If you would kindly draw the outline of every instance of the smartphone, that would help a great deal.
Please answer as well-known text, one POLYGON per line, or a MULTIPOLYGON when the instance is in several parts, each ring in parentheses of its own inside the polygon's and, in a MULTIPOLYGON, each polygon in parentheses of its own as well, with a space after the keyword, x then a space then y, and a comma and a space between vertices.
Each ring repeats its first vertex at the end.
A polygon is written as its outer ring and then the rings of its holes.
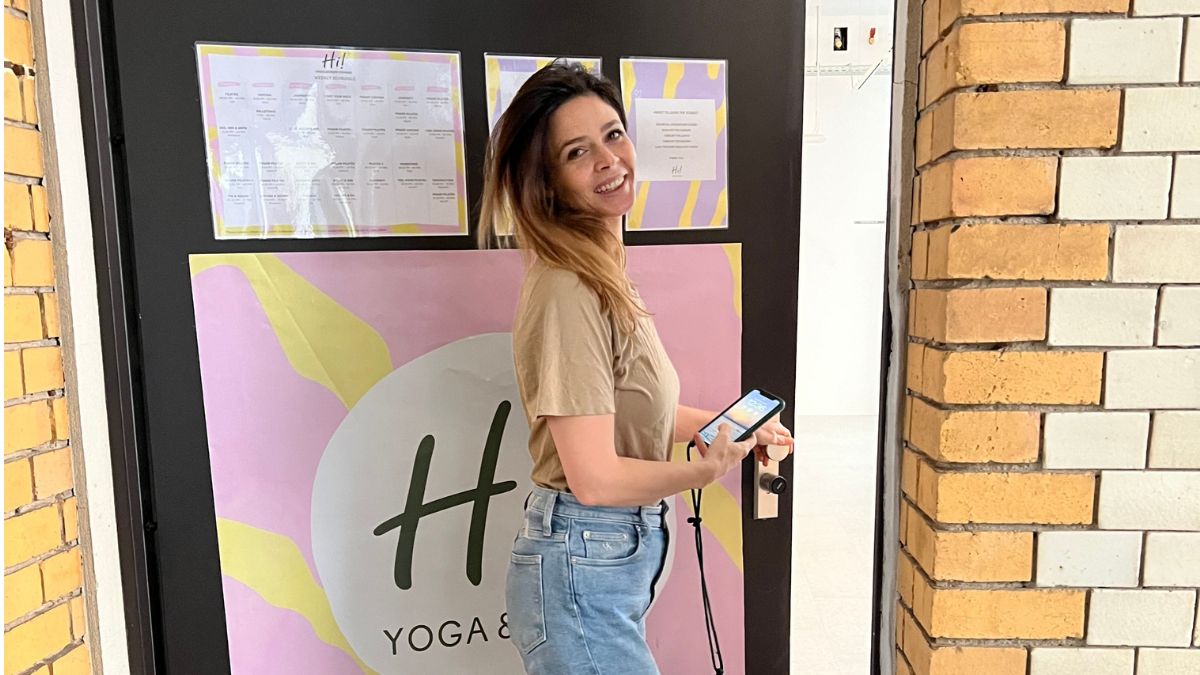
POLYGON ((785 403, 782 399, 760 389, 753 389, 702 428, 699 433, 708 446, 716 440, 721 423, 729 425, 731 439, 737 442, 750 438, 758 428, 784 409, 785 403))

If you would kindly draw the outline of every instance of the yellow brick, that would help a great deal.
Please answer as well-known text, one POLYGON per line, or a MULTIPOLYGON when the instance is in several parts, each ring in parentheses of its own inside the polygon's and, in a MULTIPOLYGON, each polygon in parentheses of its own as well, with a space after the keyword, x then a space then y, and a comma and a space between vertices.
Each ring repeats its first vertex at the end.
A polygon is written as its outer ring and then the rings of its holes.
POLYGON ((19 350, 4 351, 4 398, 7 400, 17 398, 24 394, 23 383, 23 375, 19 350))
POLYGON ((910 450, 906 449, 903 454, 902 459, 902 473, 901 478, 902 492, 915 500, 918 496, 919 464, 919 458, 917 454, 910 450))
POLYGON ((38 565, 31 565, 4 576, 4 623, 7 624, 37 609, 43 604, 42 587, 40 573, 38 565))
POLYGON ((913 602, 914 580, 914 567, 909 557, 905 554, 902 551, 898 558, 897 581, 897 592, 904 603, 911 606, 913 602))
POLYGON ((41 232, 49 232, 49 216, 46 198, 46 190, 44 186, 39 185, 31 186, 32 196, 32 203, 33 225, 35 230, 41 232))
POLYGON ((5 485, 4 498, 4 512, 10 512, 33 501, 33 486, 31 468, 29 460, 22 459, 17 461, 8 462, 4 463, 4 481, 5 485))
POLYGON ((1066 639, 1083 638, 1086 592, 1081 590, 1011 590, 933 589, 932 595, 931 623, 928 627, 929 635, 940 638, 1011 639, 1066 639))
POLYGON ((895 671, 896 675, 915 675, 914 671, 912 670, 903 654, 898 651, 896 661, 896 669, 895 671))
POLYGON ((75 597, 69 600, 69 604, 71 617, 72 633, 73 638, 77 640, 82 639, 86 633, 86 623, 84 602, 82 597, 75 597))
POLYGON ((922 381, 924 353, 925 348, 924 345, 917 343, 909 343, 907 346, 906 369, 906 387, 914 391, 922 391, 923 387, 922 381))
POLYGON ((24 77, 21 81, 22 85, 25 121, 32 124, 38 124, 36 83, 34 77, 24 77))
POLYGON ((77 546, 49 558, 40 564, 42 571, 44 597, 47 602, 54 601, 79 589, 82 584, 82 574, 80 553, 77 546))
POLYGON ((965 216, 1028 215, 1049 214, 1054 211, 1058 163, 1056 158, 1008 157, 975 157, 950 160, 932 166, 922 174, 921 217, 924 222, 965 216))
POLYGON ((42 295, 43 307, 43 318, 45 326, 45 334, 47 338, 56 338, 60 337, 60 327, 58 303, 56 293, 48 293, 42 295))
POLYGON ((922 167, 931 161, 932 157, 932 136, 935 110, 927 112, 919 117, 916 124, 915 135, 915 141, 916 145, 915 154, 916 167, 922 167))
POLYGON ((5 564, 6 568, 23 562, 57 547, 63 543, 61 533, 62 524, 57 506, 51 505, 8 518, 4 524, 5 545, 4 550, 5 564))
POLYGON ((60 651, 71 642, 69 609, 65 604, 53 608, 12 629, 5 634, 4 669, 6 675, 19 672, 60 651))
POLYGON ((73 476, 71 460, 71 449, 68 447, 37 455, 33 457, 33 471, 36 499, 45 499, 71 489, 73 485, 73 476))
POLYGON ((935 530, 920 514, 914 513, 909 517, 908 548, 921 567, 930 578, 941 581, 1009 582, 1030 581, 1032 573, 1033 551, 1033 534, 1029 532, 999 532, 995 531, 955 532, 935 530))
POLYGON ((946 38, 931 49, 926 60, 926 104, 938 100, 946 93, 955 89, 984 84, 1040 82, 1059 82, 1063 78, 1066 50, 1065 24, 1060 21, 1031 21, 1027 22, 972 23, 956 26, 946 38))
POLYGON ((919 399, 909 397, 909 405, 912 415, 907 441, 934 459, 945 462, 974 463, 1034 463, 1038 458, 1040 431, 1040 414, 1035 411, 950 411, 938 409, 919 399))
POLYGON ((3 264, 4 276, 4 284, 5 288, 11 287, 13 284, 12 276, 11 253, 6 245, 4 248, 3 264))
POLYGON ((6 343, 24 342, 41 340, 44 336, 40 300, 37 295, 29 294, 20 295, 5 295, 4 300, 5 323, 4 330, 4 338, 6 343))
POLYGON ((51 400, 54 437, 57 440, 68 440, 70 436, 69 429, 69 421, 66 398, 60 397, 51 400))
POLYGON ((5 147, 5 172, 30 177, 43 177, 43 159, 40 133, 36 130, 13 126, 6 124, 4 129, 5 147))
POLYGON ((939 0, 926 0, 922 5, 922 24, 921 31, 922 55, 928 52, 940 37, 940 4, 939 0))
POLYGON ((54 675, 91 675, 91 668, 89 648, 89 644, 81 644, 57 660, 53 662, 53 669, 54 675))
POLYGON ((1025 675, 1026 671, 1027 651, 1019 647, 1000 648, 955 646, 936 649, 932 653, 930 675, 958 675, 966 673, 974 675, 1025 675))
POLYGON ((29 22, 25 19, 16 17, 6 12, 4 18, 5 36, 4 59, 14 64, 26 66, 33 66, 33 60, 29 22))
POLYGON ((1067 280, 1102 280, 1106 278, 1109 264, 1109 246, 1110 226, 1102 224, 1074 225, 1008 225, 995 223, 942 227, 929 231, 928 252, 928 279, 1067 280))
POLYGON ((947 23, 959 17, 1034 14, 1069 14, 1078 13, 1089 14, 1112 13, 1125 13, 1129 8, 1130 0, 956 0, 953 11, 942 16, 942 20, 947 23))
POLYGON ((51 411, 47 401, 37 401, 30 403, 5 407, 4 428, 6 454, 39 446, 52 440, 51 411))
POLYGON ((5 181, 4 186, 4 199, 5 229, 29 231, 33 229, 33 216, 29 186, 17 182, 5 181))
POLYGON ((1099 403, 1103 362, 1103 352, 1029 352, 995 351, 951 352, 927 347, 924 351, 920 393, 937 402, 959 404, 1055 404, 1078 405, 1099 403))
POLYGON ((1093 474, 1002 473, 978 473, 940 472, 923 463, 919 481, 918 506, 935 521, 946 523, 1037 524, 1088 524, 1092 523, 1096 480, 1093 474))
POLYGON ((64 538, 68 543, 78 539, 78 521, 77 498, 73 496, 62 501, 62 514, 64 525, 64 538))
POLYGON ((62 367, 61 352, 60 347, 40 347, 23 350, 23 355, 26 390, 30 392, 41 392, 62 389, 64 385, 64 376, 62 367))
POLYGON ((928 675, 930 671, 932 658, 932 649, 925 638, 917 621, 908 616, 905 623, 902 648, 909 664, 916 675, 928 675))
POLYGON ((1091 148, 1112 148, 1116 143, 1121 101, 1120 90, 1029 90, 980 93, 961 92, 953 94, 933 112, 931 124, 929 158, 935 160, 952 151, 988 149, 1091 148))
POLYGON ((16 9, 28 13, 29 9, 29 0, 12 0, 12 6, 16 9))
POLYGON ((20 82, 15 74, 12 70, 5 68, 4 75, 4 117, 7 119, 22 121, 24 115, 21 95, 21 86, 20 82))
POLYGON ((12 251, 12 281, 14 286, 29 286, 42 287, 54 285, 54 276, 51 241, 46 240, 19 240, 14 243, 12 251))
POLYGON ((907 546, 908 542, 907 537, 907 531, 910 526, 909 521, 912 516, 912 508, 907 501, 901 499, 899 511, 899 538, 902 546, 907 546))
POLYGON ((914 292, 920 297, 918 315, 914 323, 913 335, 945 343, 980 343, 1037 341, 1045 339, 1047 294, 1046 289, 1029 287, 993 288, 970 289, 920 289, 914 292))
MULTIPOLYGON (((918 231, 913 233, 911 254, 912 264, 911 275, 914 280, 921 280, 929 278, 927 271, 929 247, 929 231, 918 231)), ((918 194, 914 193, 914 212, 919 211, 918 194)), ((919 221, 919 212, 914 219, 919 221)))

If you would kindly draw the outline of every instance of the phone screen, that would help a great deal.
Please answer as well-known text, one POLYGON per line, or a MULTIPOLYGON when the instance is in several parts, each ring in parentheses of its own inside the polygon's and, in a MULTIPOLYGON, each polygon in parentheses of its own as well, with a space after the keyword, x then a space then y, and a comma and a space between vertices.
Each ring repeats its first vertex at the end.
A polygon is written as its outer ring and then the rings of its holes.
POLYGON ((732 406, 703 428, 700 433, 706 444, 711 444, 716 438, 721 424, 728 424, 731 430, 730 434, 731 440, 738 441, 748 430, 755 429, 768 417, 778 411, 780 400, 766 396, 755 388, 732 406))

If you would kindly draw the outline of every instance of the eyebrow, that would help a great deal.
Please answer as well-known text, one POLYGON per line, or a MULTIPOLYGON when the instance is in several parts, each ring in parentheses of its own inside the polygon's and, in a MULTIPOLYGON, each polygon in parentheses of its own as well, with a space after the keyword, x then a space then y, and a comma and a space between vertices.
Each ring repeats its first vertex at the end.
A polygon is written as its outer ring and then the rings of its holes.
MULTIPOLYGON (((563 143, 560 146, 560 153, 569 146, 577 142, 586 140, 586 136, 579 136, 563 143)), ((620 119, 613 119, 601 128, 602 133, 607 131, 614 127, 620 125, 620 119)))

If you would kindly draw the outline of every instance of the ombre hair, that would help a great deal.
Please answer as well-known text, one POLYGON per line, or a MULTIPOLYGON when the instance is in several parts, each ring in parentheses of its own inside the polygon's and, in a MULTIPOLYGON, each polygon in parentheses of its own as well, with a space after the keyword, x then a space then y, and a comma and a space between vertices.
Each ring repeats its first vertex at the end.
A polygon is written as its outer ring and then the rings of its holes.
POLYGON ((564 103, 578 96, 595 95, 614 109, 624 127, 627 117, 617 88, 603 77, 589 73, 579 64, 557 60, 536 72, 519 90, 491 134, 486 152, 478 238, 480 248, 517 247, 550 266, 572 271, 598 296, 602 308, 610 314, 623 334, 632 334, 639 317, 647 314, 635 298, 625 271, 625 253, 619 235, 615 235, 601 217, 572 205, 565 197, 556 193, 555 161, 550 142, 550 118, 564 103))

